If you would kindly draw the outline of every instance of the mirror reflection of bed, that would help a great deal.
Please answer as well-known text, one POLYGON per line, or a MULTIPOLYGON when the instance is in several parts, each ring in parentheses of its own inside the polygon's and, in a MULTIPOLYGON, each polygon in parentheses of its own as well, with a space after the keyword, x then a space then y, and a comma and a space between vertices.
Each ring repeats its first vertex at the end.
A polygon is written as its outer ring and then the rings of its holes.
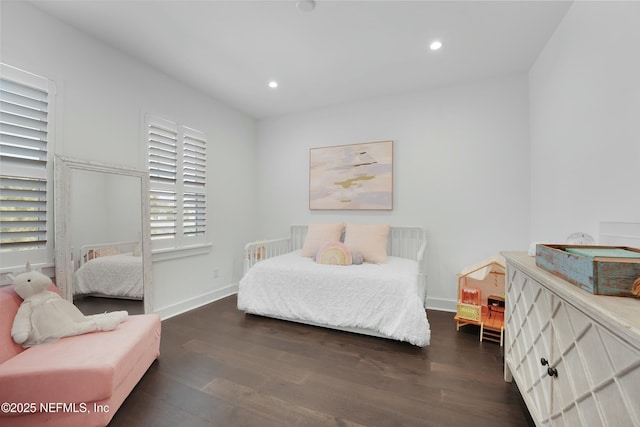
POLYGON ((144 313, 143 270, 142 244, 141 235, 142 225, 141 212, 141 183, 139 177, 89 170, 72 169, 70 176, 70 217, 73 269, 72 281, 74 304, 86 315, 107 311, 126 310, 133 314, 144 313))
POLYGON ((73 274, 73 281, 74 303, 87 315, 106 311, 127 310, 131 314, 144 314, 144 309, 142 301, 144 296, 143 287, 143 267, 141 241, 129 241, 98 244, 83 245, 80 250, 78 264, 73 274))

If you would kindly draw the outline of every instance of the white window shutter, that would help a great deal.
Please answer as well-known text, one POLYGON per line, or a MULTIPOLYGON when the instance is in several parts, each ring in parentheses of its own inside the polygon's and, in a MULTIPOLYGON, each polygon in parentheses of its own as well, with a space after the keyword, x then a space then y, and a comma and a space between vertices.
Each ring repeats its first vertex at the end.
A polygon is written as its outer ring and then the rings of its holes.
POLYGON ((183 175, 185 185, 194 186, 204 188, 206 180, 206 142, 204 134, 191 129, 186 129, 183 138, 183 175))
POLYGON ((151 218, 150 223, 152 239, 160 239, 175 238, 177 230, 177 200, 175 191, 167 191, 150 189, 150 210, 151 218))
POLYGON ((176 237, 177 227, 177 191, 176 184, 177 180, 178 140, 177 128, 174 124, 160 119, 152 118, 147 121, 147 134, 149 149, 150 197, 150 222, 152 239, 169 239, 176 237))
POLYGON ((206 229, 206 195, 205 191, 206 175, 206 139, 204 134, 192 129, 186 128, 184 133, 183 144, 183 160, 182 164, 184 188, 183 197, 183 235, 186 237, 204 236, 206 229))
POLYGON ((46 180, 25 178, 10 177, 2 175, 0 179, 0 201, 2 205, 0 209, 0 218, 2 235, 1 242, 3 252, 45 248, 47 240, 47 203, 46 180))
POLYGON ((201 236, 205 234, 206 228, 206 210, 205 193, 183 193, 183 233, 185 237, 201 236))
POLYGON ((176 126, 169 123, 163 123, 156 120, 148 123, 149 162, 150 179, 156 182, 175 184, 177 177, 177 154, 178 136, 176 126))
POLYGON ((203 242, 206 231, 206 135, 202 132, 153 116, 147 116, 147 134, 150 182, 151 220, 151 236, 155 248, 178 248, 203 242))
POLYGON ((10 267, 28 260, 34 263, 52 262, 53 242, 49 237, 51 233, 51 212, 48 202, 49 189, 51 185, 52 164, 48 161, 51 149, 52 127, 49 122, 51 82, 46 79, 0 63, 0 131, 0 249, 3 259, 2 267, 10 267))
POLYGON ((48 103, 48 93, 44 90, 36 89, 0 77, 0 155, 3 165, 2 175, 6 175, 47 179, 48 103))

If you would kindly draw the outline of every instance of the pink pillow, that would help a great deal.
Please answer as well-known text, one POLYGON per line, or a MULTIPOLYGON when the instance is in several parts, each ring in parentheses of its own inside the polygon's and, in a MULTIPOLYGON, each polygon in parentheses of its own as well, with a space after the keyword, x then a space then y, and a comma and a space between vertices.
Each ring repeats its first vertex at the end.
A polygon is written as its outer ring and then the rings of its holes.
POLYGON ((320 264, 337 265, 352 265, 352 257, 347 247, 341 242, 336 241, 334 242, 330 242, 324 245, 319 249, 315 259, 316 262, 320 264))
POLYGON ((352 254, 356 252, 360 253, 366 262, 375 263, 385 263, 387 259, 387 255, 386 250, 389 231, 389 224, 354 224, 348 223, 346 226, 344 243, 352 254))
POLYGON ((341 236, 344 225, 342 223, 334 224, 326 224, 312 223, 314 224, 309 224, 305 241, 302 250, 302 256, 311 257, 315 254, 322 245, 330 242, 339 241, 341 236))

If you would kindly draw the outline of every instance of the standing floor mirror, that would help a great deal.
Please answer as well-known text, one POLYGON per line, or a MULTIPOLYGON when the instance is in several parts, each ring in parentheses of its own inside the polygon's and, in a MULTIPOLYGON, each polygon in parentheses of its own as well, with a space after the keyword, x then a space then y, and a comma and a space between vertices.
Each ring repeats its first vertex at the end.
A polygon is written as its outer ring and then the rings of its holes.
POLYGON ((133 308, 133 312, 152 313, 152 298, 149 206, 149 171, 122 166, 55 156, 55 219, 56 283, 64 298, 75 303, 84 311, 79 302, 90 299, 110 311, 133 308))

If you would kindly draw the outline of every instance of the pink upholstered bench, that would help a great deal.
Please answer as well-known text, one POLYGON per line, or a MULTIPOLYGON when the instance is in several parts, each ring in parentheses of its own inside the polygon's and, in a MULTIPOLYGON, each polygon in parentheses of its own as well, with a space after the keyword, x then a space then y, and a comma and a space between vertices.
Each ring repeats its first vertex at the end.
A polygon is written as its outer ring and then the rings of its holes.
POLYGON ((106 426, 122 403, 159 354, 161 327, 160 317, 154 314, 131 316, 116 329, 108 332, 96 332, 73 337, 66 337, 54 343, 36 346, 25 349, 15 343, 10 334, 14 316, 22 300, 11 287, 0 288, 0 403, 5 403, 0 414, 0 426, 106 426))

